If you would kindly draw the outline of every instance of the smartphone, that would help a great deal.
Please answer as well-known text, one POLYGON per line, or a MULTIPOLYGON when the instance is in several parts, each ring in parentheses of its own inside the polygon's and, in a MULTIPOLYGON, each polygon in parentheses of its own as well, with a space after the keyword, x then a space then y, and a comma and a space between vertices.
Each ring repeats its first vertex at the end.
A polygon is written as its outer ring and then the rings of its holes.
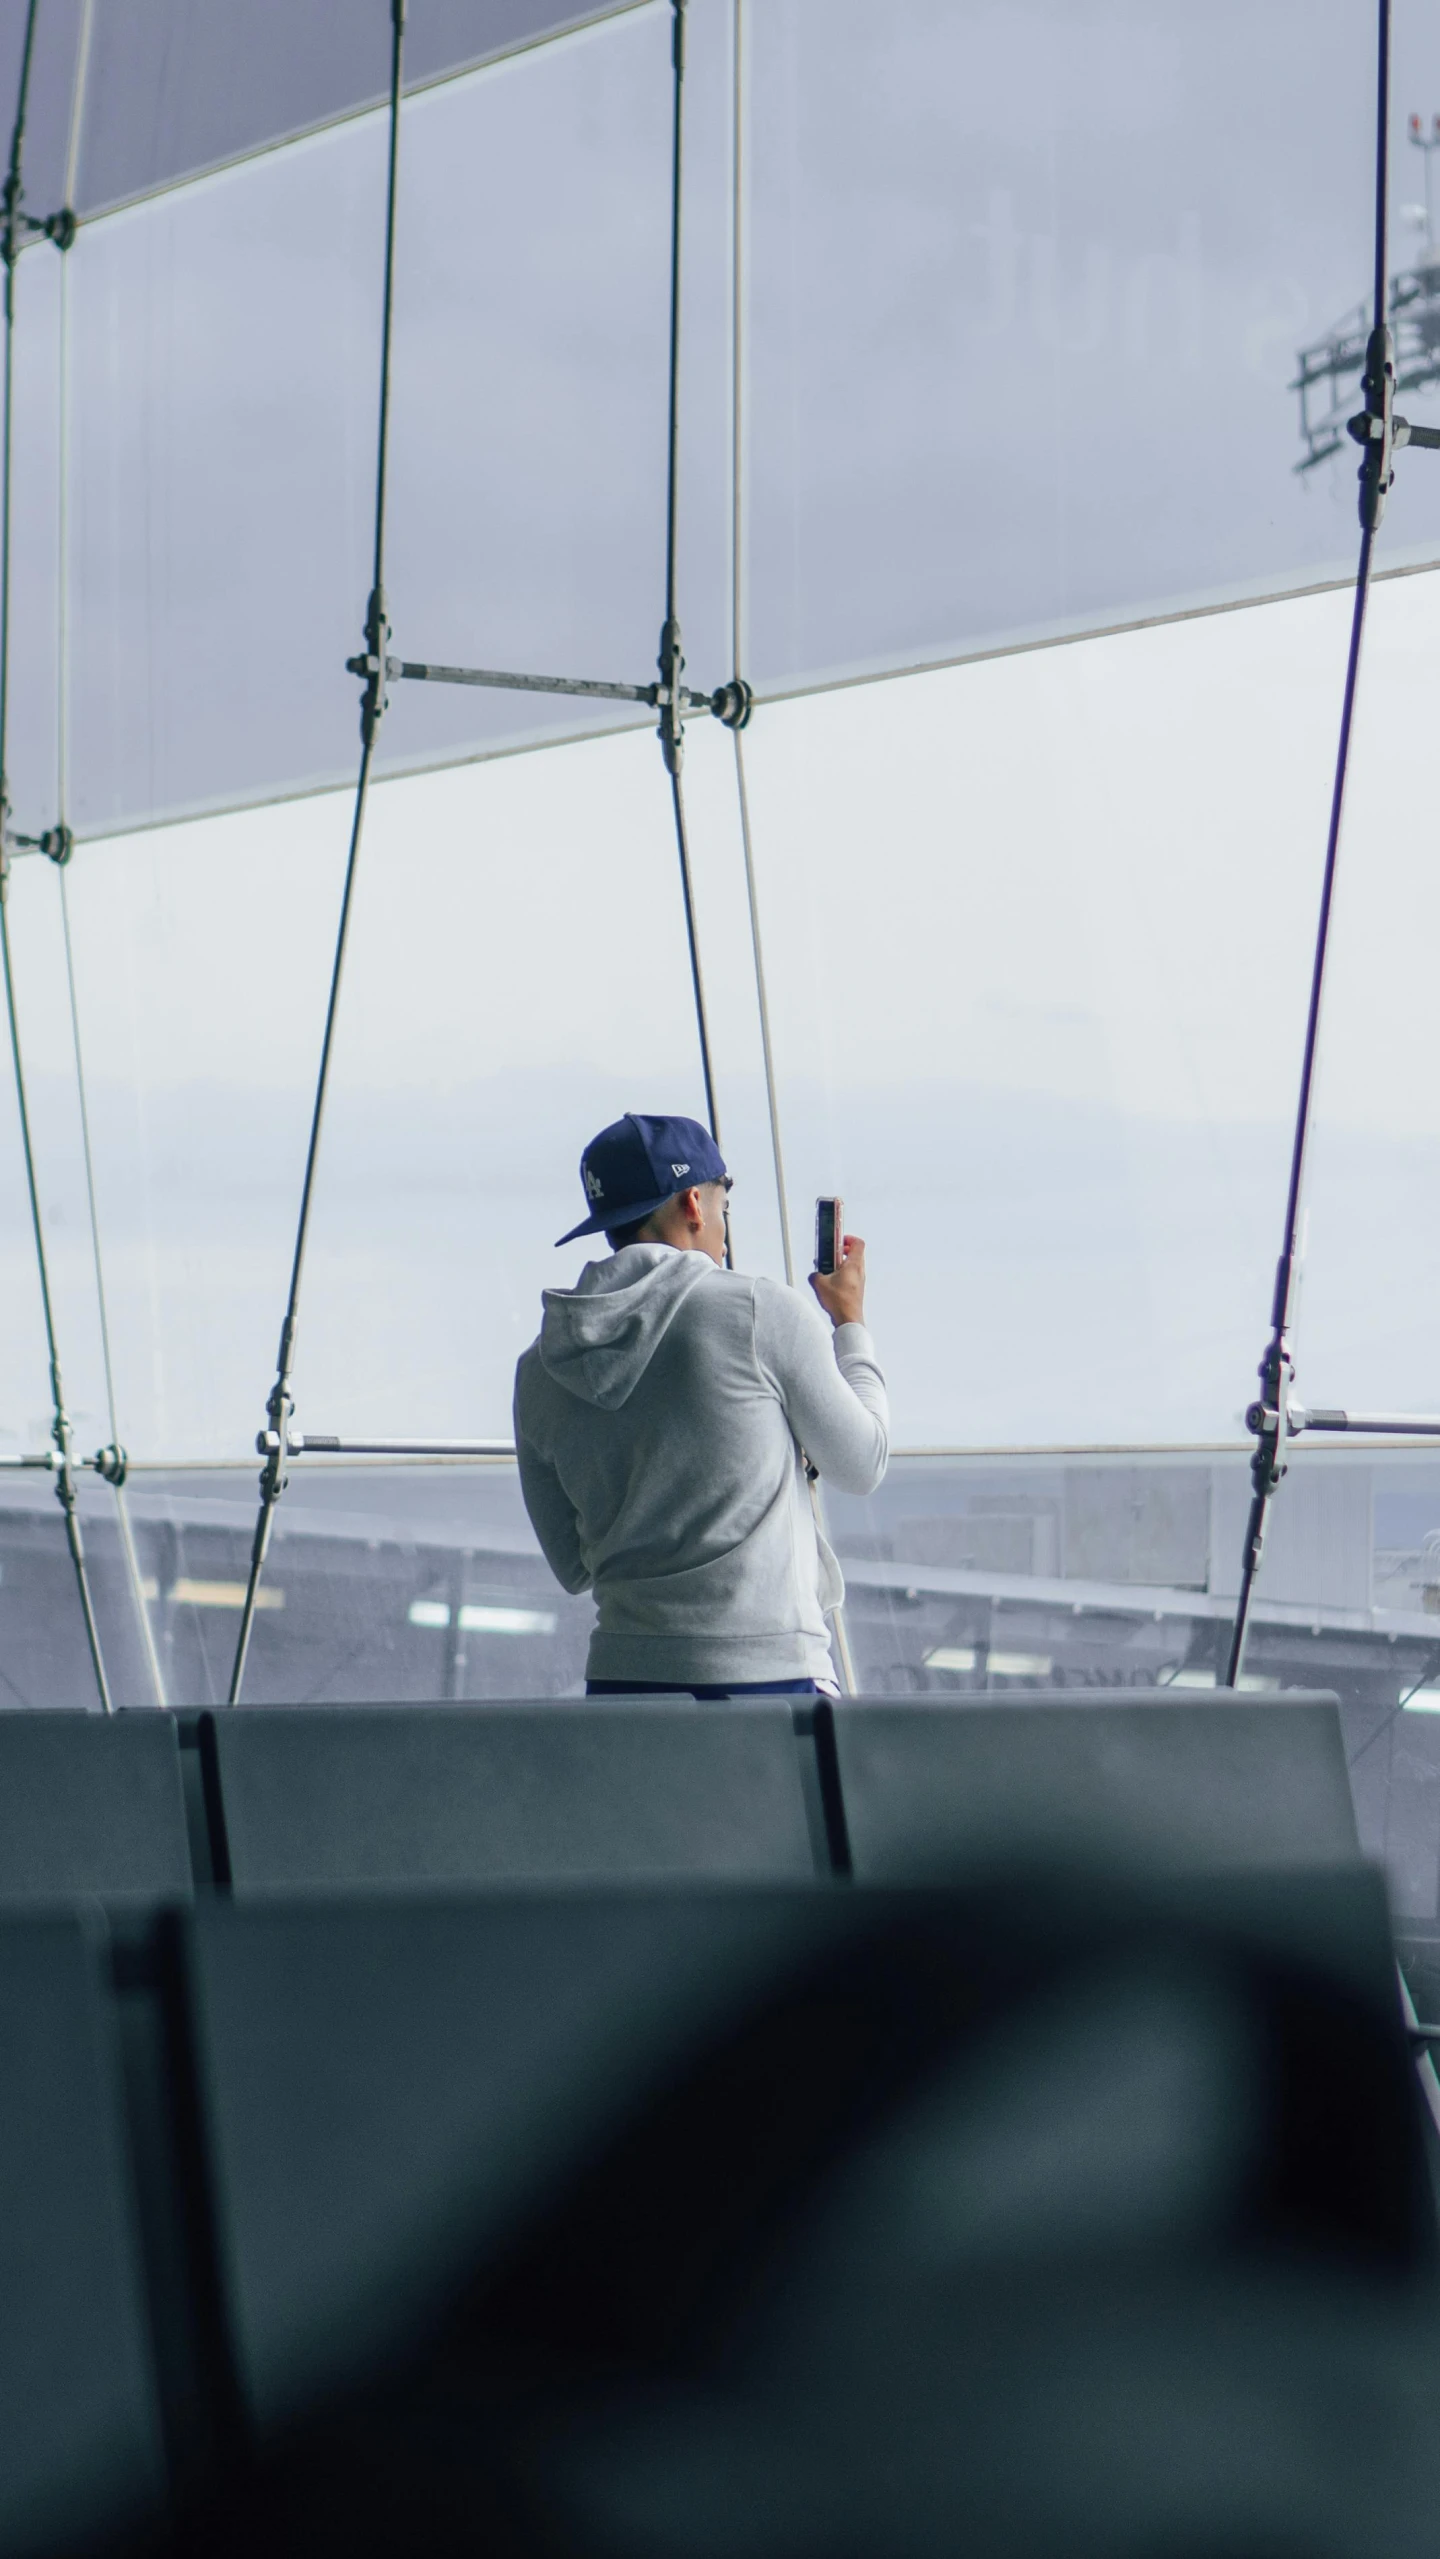
POLYGON ((843 1201, 838 1197, 820 1197, 816 1203, 815 1270, 823 1274, 833 1274, 839 1267, 843 1258, 843 1201))

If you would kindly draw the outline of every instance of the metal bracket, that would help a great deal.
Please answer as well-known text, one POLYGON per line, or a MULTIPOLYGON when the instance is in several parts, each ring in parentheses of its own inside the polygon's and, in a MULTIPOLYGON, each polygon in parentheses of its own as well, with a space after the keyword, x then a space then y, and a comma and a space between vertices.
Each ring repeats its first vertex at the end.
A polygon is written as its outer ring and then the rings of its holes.
POLYGON ((383 591, 377 586, 368 599, 364 632, 365 650, 359 657, 347 660, 347 670, 364 678, 360 718, 361 740, 367 748, 372 745, 378 726, 388 707, 387 683, 394 663, 386 654, 386 645, 391 635, 383 591))
MULTIPOLYGON (((3 227, 0 237, 0 261, 11 266, 22 244, 21 235, 49 240, 63 253, 73 246, 79 228, 75 211, 67 206, 44 218, 32 216, 21 209, 17 201, 5 204, 3 227)), ((5 193, 8 198, 10 190, 7 185, 5 193)))
POLYGON ((1347 423, 1347 431, 1361 446, 1359 515, 1363 527, 1372 533, 1378 528, 1393 479, 1395 367, 1392 332, 1383 323, 1371 329, 1367 343, 1362 386, 1366 407, 1347 423))
POLYGON ((1360 470, 1360 520, 1372 533, 1380 522, 1386 497, 1394 481, 1394 455, 1406 445, 1440 451, 1440 429, 1414 425, 1393 411, 1396 380, 1392 332, 1387 325, 1372 329, 1367 344, 1363 388, 1367 406, 1346 422, 1346 433, 1363 449, 1360 470))
POLYGON ((71 1469, 94 1472, 117 1489, 123 1486, 128 1472, 128 1452, 116 1443, 101 1449, 91 1458, 79 1457, 55 1443, 43 1451, 19 1454, 0 1453, 0 1468, 23 1470, 40 1470, 55 1474, 71 1469))
POLYGON ((74 833, 67 823, 63 822, 37 836, 14 832, 9 833, 8 842, 16 847, 39 852, 60 866, 67 864, 72 856, 75 844, 74 833))
POLYGON ((18 218, 19 226, 34 236, 45 236, 63 253, 73 246, 78 230, 77 218, 72 208, 66 206, 47 217, 40 219, 21 212, 18 218))
POLYGON ((710 698, 709 711, 724 725, 737 732, 748 726, 754 707, 754 693, 748 682, 737 676, 728 683, 717 688, 710 698))

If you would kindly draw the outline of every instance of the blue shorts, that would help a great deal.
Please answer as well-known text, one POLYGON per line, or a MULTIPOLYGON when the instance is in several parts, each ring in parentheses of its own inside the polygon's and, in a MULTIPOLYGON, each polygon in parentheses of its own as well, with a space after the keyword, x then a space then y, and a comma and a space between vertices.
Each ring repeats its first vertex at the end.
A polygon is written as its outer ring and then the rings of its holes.
POLYGON ((777 1695, 813 1698, 823 1693, 812 1678, 794 1680, 722 1685, 681 1686, 675 1683, 632 1681, 586 1680, 586 1696, 689 1695, 700 1701, 721 1701, 750 1696, 777 1695))

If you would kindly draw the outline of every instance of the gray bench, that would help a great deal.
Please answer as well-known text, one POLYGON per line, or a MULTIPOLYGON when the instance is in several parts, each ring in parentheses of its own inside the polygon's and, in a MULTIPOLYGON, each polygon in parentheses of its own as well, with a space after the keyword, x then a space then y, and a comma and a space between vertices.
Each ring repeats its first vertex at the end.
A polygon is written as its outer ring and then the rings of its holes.
POLYGON ((143 1710, 109 1717, 72 1710, 0 1711, 0 1906, 94 1898, 113 1905, 187 1899, 193 1887, 176 1724, 170 1716, 143 1710))
POLYGON ((705 1707, 688 1700, 542 1702, 464 1707, 253 1708, 202 1717, 200 1745, 213 1824, 217 1805, 224 1835, 215 1840, 217 1881, 237 1895, 314 1889, 451 1888, 515 1881, 703 1879, 800 1881, 816 1872, 797 1735, 788 1700, 705 1707))
MULTIPOLYGON (((1274 2115, 1266 2140, 1305 2144, 1316 2058, 1337 2041, 1340 2092, 1316 2091, 1327 2123, 1316 2176, 1344 2190, 1332 2207, 1383 2251, 1423 2253, 1432 2229, 1382 1881, 1358 1864, 1347 1871, 1116 1883, 1016 1878, 950 1891, 778 1889, 486 1894, 448 1901, 376 1895, 302 1905, 201 1903, 186 1924, 190 1994, 238 2371, 262 2426, 406 2347, 477 2269, 514 2249, 528 2225, 641 2120, 666 2121, 677 2091, 704 2082, 652 2151, 657 2184, 702 2195, 731 2161, 740 2193, 757 2152, 807 2135, 829 2107, 866 2110, 919 2046, 917 2086, 948 2085, 1004 2180, 1064 2181, 1066 2109, 1079 2107, 1081 2155, 1119 2043, 1125 2086, 1161 2147, 1190 2141, 1164 2036, 1209 2055, 1196 2086, 1259 2070, 1265 2086, 1242 2100, 1274 2115), (1295 1965, 1316 1984, 1307 2044, 1270 2048, 1260 2024, 1232 2025, 1253 1999, 1258 2020, 1295 1965), (1054 2121, 1057 2144, 1011 2157, 990 2099, 1019 2071, 1029 2132, 1054 2121), (1083 2052, 1080 2095, 1056 2059, 1064 2020, 1071 2063, 1083 2052), (951 2053, 984 2065, 950 2082, 941 2063, 951 2053), (1162 2025, 1158 2082, 1148 2057, 1157 2014, 1162 2025)), ((932 2206, 952 2240, 975 2199, 963 2191, 944 2209, 932 2206)), ((648 2208, 643 2185, 625 2208, 642 2223, 648 2208)))
POLYGON ((148 2516, 163 2494, 163 2458, 121 2094, 117 2017, 104 1975, 105 1947, 77 1917, 34 1918, 0 1923, 0 2478, 0 2551, 58 2550, 148 2516))
POLYGON ((1311 1866, 1358 1859, 1359 1848, 1336 1699, 1307 1693, 1264 1699, 1222 1691, 1204 1697, 1158 1692, 1040 1692, 1003 1703, 982 1697, 839 1700, 833 1712, 835 1766, 854 1874, 860 1880, 901 1880, 966 1872, 1013 1854, 1234 1868, 1311 1866))

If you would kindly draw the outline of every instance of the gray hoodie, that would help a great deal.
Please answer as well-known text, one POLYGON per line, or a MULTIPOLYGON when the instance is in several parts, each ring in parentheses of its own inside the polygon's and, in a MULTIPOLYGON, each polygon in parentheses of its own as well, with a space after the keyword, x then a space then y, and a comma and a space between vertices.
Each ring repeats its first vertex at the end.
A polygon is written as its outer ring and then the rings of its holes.
POLYGON ((703 1253, 643 1242, 585 1267, 574 1290, 545 1290, 542 1330, 516 1369, 515 1434, 525 1504, 550 1567, 568 1592, 594 1588, 599 1613, 587 1660, 590 1678, 719 1685, 833 1676, 825 1614, 844 1596, 838 1564, 816 1529, 800 1448, 837 1489, 864 1496, 882 1480, 889 1450, 885 1383, 865 1326, 830 1327, 809 1294, 719 1268, 703 1253))

